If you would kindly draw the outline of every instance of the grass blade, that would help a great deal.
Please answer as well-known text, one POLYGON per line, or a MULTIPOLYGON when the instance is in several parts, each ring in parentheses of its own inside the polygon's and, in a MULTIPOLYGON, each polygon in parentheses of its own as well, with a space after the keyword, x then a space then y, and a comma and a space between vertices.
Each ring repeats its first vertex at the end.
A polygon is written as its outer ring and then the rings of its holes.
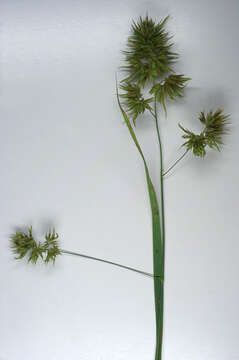
POLYGON ((153 245, 153 257, 154 279, 154 291, 155 305, 156 327, 156 347, 155 360, 162 360, 162 346, 163 324, 163 302, 164 284, 163 280, 164 276, 164 243, 162 235, 161 228, 159 208, 158 202, 155 190, 152 183, 149 173, 148 167, 143 153, 129 119, 120 102, 117 84, 116 83, 117 98, 120 109, 131 136, 140 154, 144 164, 148 189, 151 208, 152 216, 152 223, 153 245))

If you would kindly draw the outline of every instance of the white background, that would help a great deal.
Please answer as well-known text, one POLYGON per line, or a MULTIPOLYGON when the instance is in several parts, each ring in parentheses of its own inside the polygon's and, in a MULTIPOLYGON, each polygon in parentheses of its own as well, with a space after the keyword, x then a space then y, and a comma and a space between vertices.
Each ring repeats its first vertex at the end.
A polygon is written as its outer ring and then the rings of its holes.
MULTIPOLYGON (((192 78, 183 100, 169 105, 167 120, 162 112, 160 124, 164 147, 164 159, 166 168, 183 152, 180 148, 182 141, 178 122, 196 131, 201 129, 198 117, 200 111, 223 107, 226 113, 231 113, 231 133, 225 140, 226 144, 221 153, 210 151, 204 160, 189 155, 165 180, 166 222, 166 272, 165 297, 164 360, 239 360, 238 334, 239 330, 238 243, 238 182, 239 178, 238 157, 239 117, 238 104, 238 16, 239 6, 237 1, 176 0, 160 1, 124 0, 120 1, 98 0, 40 0, 5 1, 1 0, 0 66, 1 70, 0 89, 1 111, 0 154, 1 173, 0 262, 0 360, 154 360, 155 333, 153 294, 153 281, 148 278, 103 264, 65 255, 58 259, 55 266, 33 265, 14 261, 9 248, 9 236, 17 227, 32 224, 37 238, 42 241, 45 230, 54 225, 60 235, 60 243, 62 248, 105 258, 147 271, 152 271, 151 217, 142 162, 124 124, 116 102, 115 89, 115 73, 122 64, 122 54, 130 28, 131 20, 147 13, 158 20, 171 14, 167 28, 174 35, 175 49, 182 55, 175 70, 192 78)), ((148 159, 154 183, 159 184, 159 163, 154 124, 149 116, 138 119, 137 132, 148 159)))

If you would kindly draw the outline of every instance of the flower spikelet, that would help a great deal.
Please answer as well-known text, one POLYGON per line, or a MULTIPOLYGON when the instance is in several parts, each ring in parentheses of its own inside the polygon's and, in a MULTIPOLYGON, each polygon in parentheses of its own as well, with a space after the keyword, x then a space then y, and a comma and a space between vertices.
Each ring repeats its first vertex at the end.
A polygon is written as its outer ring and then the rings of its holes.
POLYGON ((121 68, 129 74, 126 80, 132 81, 136 81, 139 85, 143 86, 147 83, 153 81, 159 77, 169 72, 172 72, 171 64, 177 59, 178 55, 170 50, 173 44, 170 41, 171 38, 165 29, 165 25, 169 17, 168 16, 159 23, 155 23, 152 19, 147 16, 144 18, 140 17, 138 22, 133 22, 130 36, 128 37, 127 50, 122 53, 124 53, 127 65, 121 68))
POLYGON ((10 239, 12 251, 16 255, 15 259, 21 259, 28 256, 28 262, 35 264, 40 257, 45 263, 51 262, 49 261, 55 262, 56 256, 61 254, 57 240, 59 236, 54 230, 48 232, 45 236, 45 242, 42 244, 41 242, 37 242, 34 237, 32 231, 32 227, 29 227, 27 232, 19 231, 12 235, 10 239))

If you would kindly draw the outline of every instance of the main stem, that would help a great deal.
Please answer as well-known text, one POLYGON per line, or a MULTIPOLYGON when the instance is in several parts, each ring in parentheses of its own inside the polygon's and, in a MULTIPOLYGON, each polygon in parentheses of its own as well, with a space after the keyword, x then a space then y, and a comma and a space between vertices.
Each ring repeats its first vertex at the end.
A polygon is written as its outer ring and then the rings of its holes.
POLYGON ((163 165, 163 156, 162 145, 158 123, 157 106, 156 97, 154 100, 154 113, 153 113, 155 120, 158 142, 159 142, 160 158, 160 197, 161 197, 160 201, 161 205, 161 236, 162 242, 161 249, 161 253, 160 255, 161 259, 160 263, 161 263, 160 275, 162 279, 154 278, 154 288, 156 303, 155 301, 155 306, 159 306, 159 319, 156 319, 156 349, 155 360, 162 360, 163 331, 163 320, 164 298, 164 281, 163 283, 164 275, 164 270, 165 248, 165 223, 164 206, 164 202, 163 165))
MULTIPOLYGON (((152 214, 153 247, 153 258, 154 280, 155 315, 156 323, 156 349, 155 360, 162 360, 162 345, 163 323, 163 292, 164 258, 164 241, 162 236, 164 233, 164 213, 160 222, 160 210, 158 204, 157 196, 152 182, 150 176, 147 164, 143 153, 129 119, 120 102, 119 97, 118 91, 118 87, 116 85, 116 90, 119 107, 129 131, 133 141, 135 144, 143 161, 144 165, 147 182, 147 186, 149 194, 150 205, 152 214), (162 232, 161 225, 162 220, 163 230, 162 232)), ((155 112, 152 111, 152 114, 156 121, 157 130, 160 148, 161 169, 160 180, 162 184, 162 150, 158 127, 157 111, 155 101, 155 112)), ((161 186, 161 191, 163 195, 163 193, 163 189, 161 186)), ((163 196, 161 200, 163 201, 163 196)))

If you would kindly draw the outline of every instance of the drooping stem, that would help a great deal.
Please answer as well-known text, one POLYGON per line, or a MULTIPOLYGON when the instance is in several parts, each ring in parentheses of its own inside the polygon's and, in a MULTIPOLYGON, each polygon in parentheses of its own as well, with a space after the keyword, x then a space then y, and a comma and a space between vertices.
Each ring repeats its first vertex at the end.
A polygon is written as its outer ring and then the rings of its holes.
MULTIPOLYGON (((84 258, 101 262, 116 266, 121 268, 133 271, 139 273, 139 274, 154 278, 155 276, 153 274, 140 270, 127 266, 117 263, 109 261, 104 259, 98 258, 83 254, 70 251, 62 249, 60 249, 60 252, 66 254, 78 256, 84 258)), ((156 276, 157 277, 159 278, 159 276, 156 276)))
POLYGON ((170 168, 161 175, 164 176, 172 170, 179 162, 179 161, 183 159, 188 152, 189 150, 188 148, 179 159, 177 159, 171 167, 168 167, 170 168))

